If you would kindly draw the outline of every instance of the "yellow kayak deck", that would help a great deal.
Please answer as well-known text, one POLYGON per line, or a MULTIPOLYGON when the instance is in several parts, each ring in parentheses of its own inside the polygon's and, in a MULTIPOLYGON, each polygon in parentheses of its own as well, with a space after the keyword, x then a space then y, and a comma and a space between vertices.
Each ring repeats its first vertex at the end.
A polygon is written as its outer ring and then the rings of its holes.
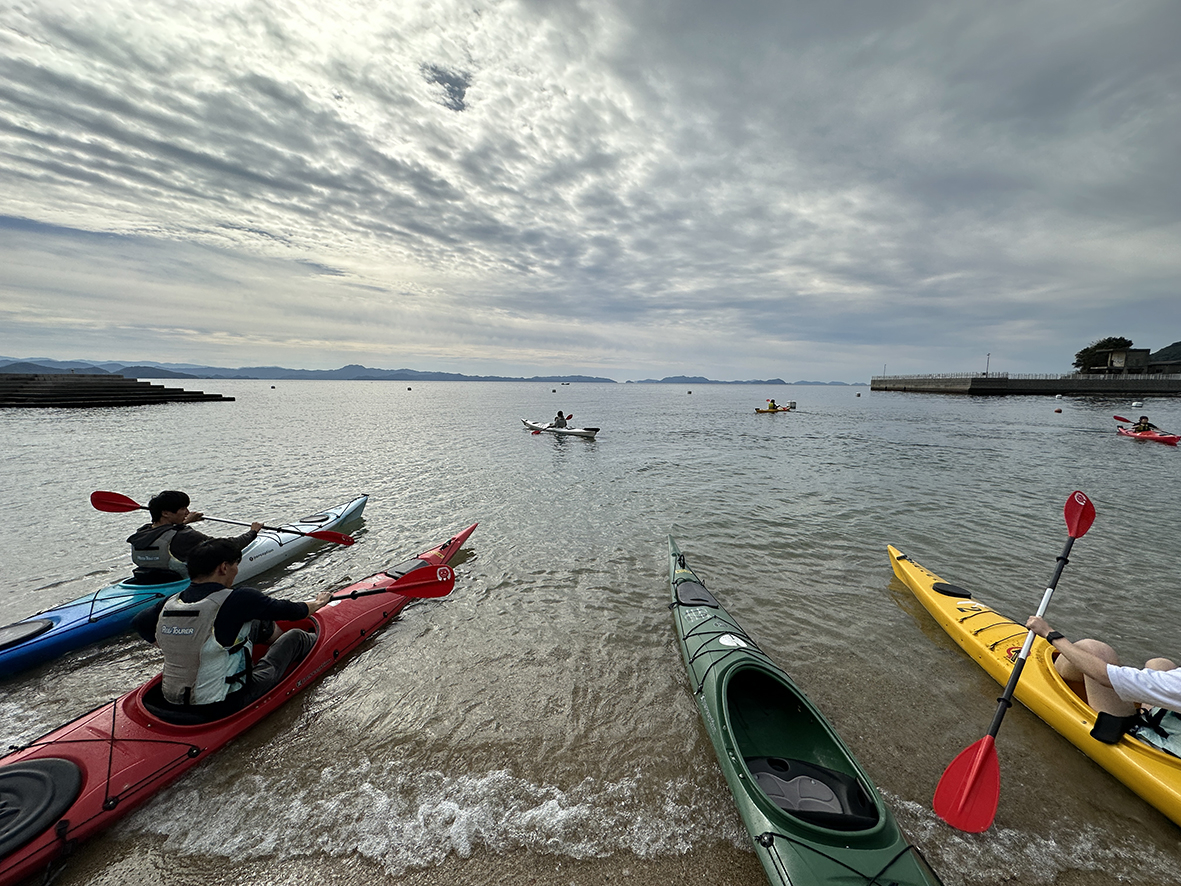
MULTIPOLYGON (((1083 699, 1083 686, 1068 684, 1054 667, 1055 650, 1044 639, 1036 637, 1015 692, 1015 698, 1125 785, 1173 821, 1181 826, 1181 759, 1125 734, 1116 744, 1106 744, 1089 736, 1097 714, 1083 699)), ((893 571, 948 634, 967 653, 998 683, 1005 686, 1027 634, 1026 628, 971 598, 969 592, 951 585, 892 546, 887 547, 893 571)))

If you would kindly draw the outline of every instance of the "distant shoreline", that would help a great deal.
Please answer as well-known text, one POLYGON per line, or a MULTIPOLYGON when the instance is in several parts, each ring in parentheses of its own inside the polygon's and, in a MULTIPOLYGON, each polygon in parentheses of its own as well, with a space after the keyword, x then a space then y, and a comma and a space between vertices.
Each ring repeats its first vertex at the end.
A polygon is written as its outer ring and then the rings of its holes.
MULTIPOLYGON (((582 383, 621 384, 614 379, 588 376, 536 376, 532 377, 474 376, 455 373, 429 372, 406 369, 384 370, 353 364, 334 370, 302 370, 279 367, 245 367, 237 369, 179 364, 123 364, 112 362, 59 361, 36 358, 20 360, 0 357, 0 374, 107 374, 135 378, 238 380, 307 380, 416 381, 527 382, 569 384, 582 383)), ((686 376, 673 376, 660 379, 627 380, 622 384, 766 385, 800 385, 869 386, 866 382, 851 383, 836 381, 827 382, 804 380, 789 382, 779 378, 728 381, 686 376)))

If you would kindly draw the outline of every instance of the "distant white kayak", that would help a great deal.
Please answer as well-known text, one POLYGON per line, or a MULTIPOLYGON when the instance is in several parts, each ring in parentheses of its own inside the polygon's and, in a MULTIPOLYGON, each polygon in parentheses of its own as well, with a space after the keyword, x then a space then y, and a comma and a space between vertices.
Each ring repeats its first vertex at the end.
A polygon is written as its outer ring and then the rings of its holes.
POLYGON ((532 431, 543 431, 557 435, 569 435, 593 438, 599 432, 600 428, 558 428, 550 427, 546 424, 522 419, 523 424, 532 431))

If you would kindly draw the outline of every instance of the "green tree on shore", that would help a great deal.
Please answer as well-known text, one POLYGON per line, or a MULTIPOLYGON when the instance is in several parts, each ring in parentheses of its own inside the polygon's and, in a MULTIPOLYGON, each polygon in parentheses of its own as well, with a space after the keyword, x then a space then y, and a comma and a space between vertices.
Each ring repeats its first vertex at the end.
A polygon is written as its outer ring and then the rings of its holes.
POLYGON ((1128 349, 1133 347, 1133 342, 1129 339, 1122 337, 1108 337, 1094 342, 1076 353, 1073 365, 1078 369, 1083 370, 1105 366, 1107 361, 1106 352, 1112 350, 1128 349))

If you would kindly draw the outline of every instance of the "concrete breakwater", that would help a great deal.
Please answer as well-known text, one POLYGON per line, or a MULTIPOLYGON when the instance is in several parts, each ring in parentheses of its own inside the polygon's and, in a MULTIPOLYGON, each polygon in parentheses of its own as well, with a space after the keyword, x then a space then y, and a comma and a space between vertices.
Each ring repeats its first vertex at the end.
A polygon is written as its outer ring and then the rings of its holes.
POLYGON ((1181 394, 1181 375, 1098 375, 1080 374, 1058 375, 1017 375, 1006 373, 954 373, 948 374, 877 376, 871 378, 870 389, 876 391, 981 395, 1036 395, 1125 396, 1160 396, 1181 394))
POLYGON ((161 386, 117 375, 73 374, 30 374, 0 373, 0 408, 50 408, 134 406, 174 402, 214 401, 233 401, 233 397, 161 386))

